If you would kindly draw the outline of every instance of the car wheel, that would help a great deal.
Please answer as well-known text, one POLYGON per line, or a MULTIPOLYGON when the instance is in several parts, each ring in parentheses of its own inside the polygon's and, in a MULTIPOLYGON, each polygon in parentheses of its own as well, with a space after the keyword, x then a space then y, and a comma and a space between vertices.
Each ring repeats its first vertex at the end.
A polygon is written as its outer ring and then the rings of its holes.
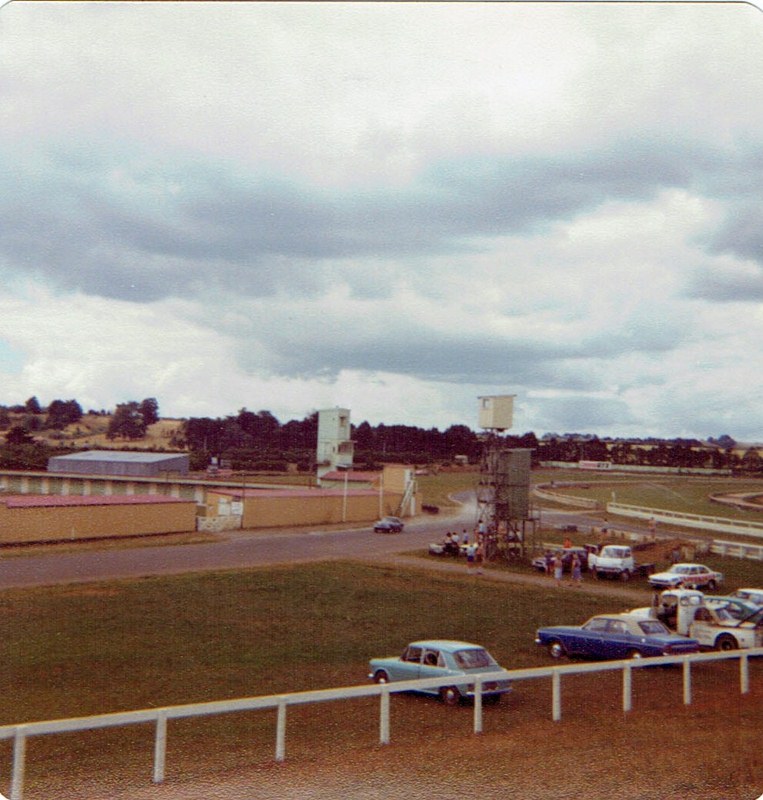
POLYGON ((447 706, 455 706, 459 704, 461 697, 460 693, 457 688, 453 686, 443 687, 440 690, 440 697, 443 703, 447 706))
POLYGON ((628 652, 626 657, 629 659, 641 659, 643 656, 642 652, 636 649, 633 649, 628 652))
POLYGON ((716 641, 716 649, 720 651, 729 651, 738 649, 738 644, 735 638, 727 633, 719 637, 716 641))
POLYGON ((389 682, 389 677, 388 673, 384 670, 377 670, 374 674, 373 679, 374 683, 381 684, 385 684, 389 682))
POLYGON ((717 588, 717 584, 715 580, 710 580, 707 585, 710 590, 714 590, 717 588))
POLYGON ((547 648, 550 656, 555 659, 560 659, 565 658, 567 654, 565 649, 562 643, 558 640, 553 640, 548 643, 547 648))

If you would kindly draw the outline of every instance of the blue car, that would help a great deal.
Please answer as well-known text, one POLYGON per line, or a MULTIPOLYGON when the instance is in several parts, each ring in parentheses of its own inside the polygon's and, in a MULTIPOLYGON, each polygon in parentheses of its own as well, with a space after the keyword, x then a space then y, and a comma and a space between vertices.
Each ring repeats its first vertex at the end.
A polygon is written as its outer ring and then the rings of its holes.
POLYGON ((545 647, 552 658, 577 657, 599 659, 619 659, 682 655, 699 651, 699 643, 694 639, 671 633, 661 621, 623 612, 622 614, 596 615, 581 626, 561 626, 541 628, 536 633, 536 644, 545 647))
MULTIPOLYGON (((473 675, 481 673, 502 672, 503 670, 488 652, 479 645, 450 640, 428 640, 413 642, 407 646, 400 657, 373 658, 369 663, 370 669, 368 677, 377 683, 383 683, 440 677, 452 679, 453 683, 420 690, 424 694, 438 695, 446 705, 457 705, 462 699, 474 696, 473 675), (471 676, 472 682, 467 681, 471 676)), ((501 695, 511 690, 510 680, 498 678, 494 681, 485 681, 482 686, 483 701, 496 702, 500 700, 501 695)))

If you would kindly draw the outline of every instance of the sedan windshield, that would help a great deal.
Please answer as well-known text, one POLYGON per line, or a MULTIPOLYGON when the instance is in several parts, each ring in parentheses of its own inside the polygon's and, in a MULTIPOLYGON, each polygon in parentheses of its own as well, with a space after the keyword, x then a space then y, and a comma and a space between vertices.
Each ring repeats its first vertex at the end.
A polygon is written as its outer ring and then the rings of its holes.
POLYGON ((496 663, 487 651, 483 649, 469 649, 465 650, 456 651, 453 655, 455 661, 458 666, 463 669, 475 669, 494 665, 496 663))

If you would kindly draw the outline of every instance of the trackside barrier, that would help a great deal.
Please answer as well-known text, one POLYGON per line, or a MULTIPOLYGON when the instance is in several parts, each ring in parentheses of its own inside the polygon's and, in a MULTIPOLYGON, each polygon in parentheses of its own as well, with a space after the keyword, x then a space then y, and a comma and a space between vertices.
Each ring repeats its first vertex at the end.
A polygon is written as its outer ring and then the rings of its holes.
MULTIPOLYGON (((453 685, 453 676, 380 684, 376 684, 193 704, 58 720, 25 723, 0 727, 0 740, 14 740, 10 800, 23 800, 23 790, 27 740, 32 737, 152 722, 156 727, 152 781, 158 784, 164 782, 167 730, 168 720, 245 711, 277 709, 275 759, 279 763, 286 759, 286 727, 288 706, 378 696, 380 700, 379 743, 385 745, 391 742, 390 697, 394 693, 453 685)), ((618 670, 622 671, 622 709, 625 713, 632 711, 632 673, 634 669, 659 665, 680 664, 683 670, 683 704, 690 705, 692 701, 692 668, 694 664, 734 659, 739 659, 740 694, 750 693, 749 657, 763 656, 763 647, 745 650, 591 663, 572 664, 477 674, 469 677, 474 684, 473 733, 480 734, 483 730, 482 686, 484 682, 505 679, 516 681, 550 677, 552 685, 552 719, 559 722, 562 717, 562 680, 563 676, 618 670)))

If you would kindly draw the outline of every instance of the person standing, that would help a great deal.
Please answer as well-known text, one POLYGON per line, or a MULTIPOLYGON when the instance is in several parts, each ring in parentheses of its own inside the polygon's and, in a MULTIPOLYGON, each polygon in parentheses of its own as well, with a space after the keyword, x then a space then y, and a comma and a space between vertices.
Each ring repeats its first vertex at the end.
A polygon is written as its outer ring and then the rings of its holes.
POLYGON ((476 556, 477 546, 475 542, 468 542, 466 546, 466 553, 468 573, 472 573, 474 571, 476 556))
POLYGON ((573 583, 578 586, 580 586, 582 581, 582 566, 581 561, 577 553, 574 553, 572 560, 571 567, 573 583))
POLYGON ((557 552, 554 559, 553 564, 553 568, 554 578, 557 586, 561 585, 563 574, 563 562, 561 552, 557 552))

